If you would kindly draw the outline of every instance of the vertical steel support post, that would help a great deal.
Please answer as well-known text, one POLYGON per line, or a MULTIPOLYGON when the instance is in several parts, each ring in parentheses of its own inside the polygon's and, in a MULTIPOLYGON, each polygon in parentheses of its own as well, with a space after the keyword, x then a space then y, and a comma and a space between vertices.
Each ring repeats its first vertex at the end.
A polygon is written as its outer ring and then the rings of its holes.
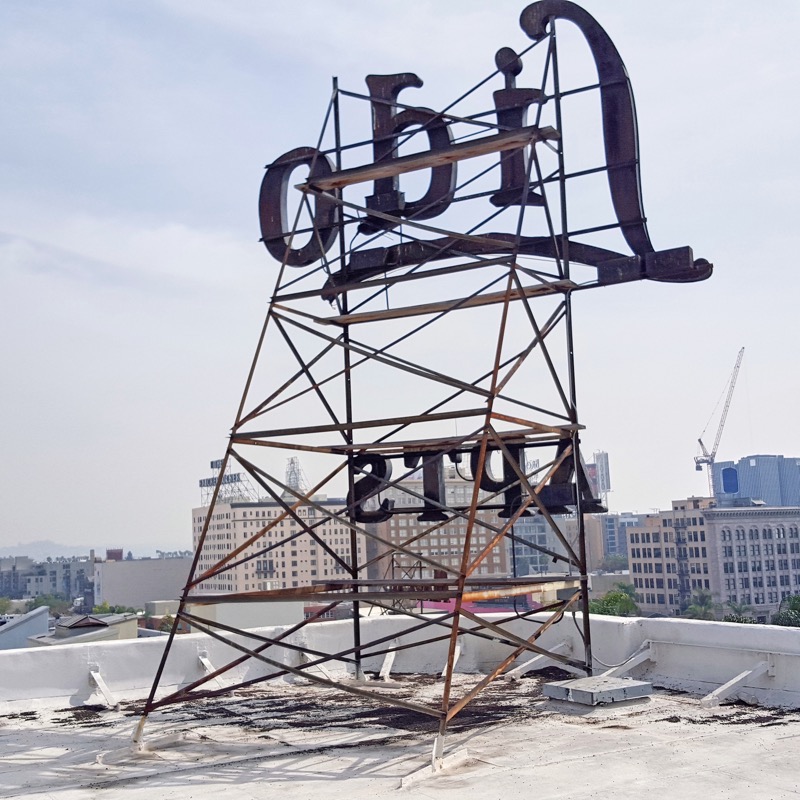
MULTIPOLYGON (((579 432, 577 426, 572 435, 572 456, 576 477, 576 512, 578 527, 578 545, 583 642, 585 667, 588 675, 592 675, 591 633, 590 629, 588 568, 581 474, 582 466, 579 432)), ((556 24, 555 18, 550 23, 550 53, 552 57, 556 126, 561 135, 558 144, 558 154, 562 268, 565 279, 570 280, 570 251, 564 151, 564 139, 556 24)), ((570 420, 573 425, 579 425, 575 360, 574 325, 572 304, 573 300, 572 292, 567 291, 564 296, 569 392, 570 420)))
MULTIPOLYGON (((344 324, 342 333, 344 344, 343 353, 346 417, 345 441, 348 446, 353 445, 353 418, 350 334, 350 324, 344 324)), ((335 160, 337 171, 342 169, 341 147, 340 104, 338 77, 334 77, 332 81, 333 97, 333 111, 335 146, 335 160)), ((356 678, 363 679, 361 644, 360 615, 360 604, 355 600, 352 604, 353 637, 356 678)), ((358 577, 358 556, 355 511, 352 505, 348 508, 348 516, 351 526, 349 530, 350 548, 350 576, 354 582, 358 577)), ((341 271, 346 269, 346 247, 344 217, 344 206, 337 202, 339 259, 341 271)), ((350 447, 347 454, 348 491, 350 497, 354 497, 354 453, 350 447)), ((348 291, 342 293, 341 306, 341 313, 346 316, 349 310, 348 291)), ((343 190, 339 188, 336 192, 336 199, 340 201, 343 190)), ((353 591, 357 594, 360 588, 355 583, 353 591)))

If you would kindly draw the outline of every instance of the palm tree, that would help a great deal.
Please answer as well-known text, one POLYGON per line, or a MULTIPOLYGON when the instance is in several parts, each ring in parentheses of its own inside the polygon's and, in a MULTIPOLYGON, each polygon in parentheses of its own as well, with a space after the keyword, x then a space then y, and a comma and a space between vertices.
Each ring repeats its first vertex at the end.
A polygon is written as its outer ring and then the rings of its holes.
POLYGON ((684 616, 694 619, 711 620, 716 619, 716 615, 721 609, 720 604, 714 602, 712 593, 706 589, 697 589, 693 595, 691 604, 687 608, 684 616))
POLYGON ((621 582, 615 584, 615 589, 629 596, 635 602, 636 590, 633 584, 621 582))
POLYGON ((732 614, 736 616, 743 617, 750 615, 753 607, 745 603, 740 603, 728 600, 727 605, 731 610, 732 614))
POLYGON ((639 616, 640 610, 633 597, 625 591, 611 592, 607 597, 610 601, 606 604, 609 609, 609 613, 619 616, 639 616))

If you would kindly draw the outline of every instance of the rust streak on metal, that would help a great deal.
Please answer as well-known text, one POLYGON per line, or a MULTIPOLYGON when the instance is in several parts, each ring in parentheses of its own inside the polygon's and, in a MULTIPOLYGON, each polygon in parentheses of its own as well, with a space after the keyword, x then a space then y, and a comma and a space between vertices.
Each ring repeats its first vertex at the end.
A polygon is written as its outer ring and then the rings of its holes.
POLYGON ((463 160, 493 153, 522 148, 537 141, 556 140, 559 136, 558 132, 551 127, 541 128, 530 126, 516 131, 503 132, 471 141, 453 145, 449 148, 420 154, 394 158, 386 162, 338 171, 326 178, 314 179, 295 187, 302 191, 315 190, 327 192, 333 189, 339 189, 357 183, 362 183, 395 176, 413 171, 429 169, 463 160))

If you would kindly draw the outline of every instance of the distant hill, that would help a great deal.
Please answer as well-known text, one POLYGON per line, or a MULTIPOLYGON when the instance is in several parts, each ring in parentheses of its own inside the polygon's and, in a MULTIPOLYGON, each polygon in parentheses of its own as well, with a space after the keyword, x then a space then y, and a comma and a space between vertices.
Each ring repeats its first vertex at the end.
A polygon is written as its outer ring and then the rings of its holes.
MULTIPOLYGON (((0 557, 19 556, 26 556, 38 560, 43 560, 49 557, 55 558, 59 557, 88 556, 91 548, 84 545, 67 545, 59 544, 49 540, 40 540, 31 542, 20 543, 15 546, 0 547, 0 557)), ((95 548, 99 556, 105 556, 105 550, 95 548)))

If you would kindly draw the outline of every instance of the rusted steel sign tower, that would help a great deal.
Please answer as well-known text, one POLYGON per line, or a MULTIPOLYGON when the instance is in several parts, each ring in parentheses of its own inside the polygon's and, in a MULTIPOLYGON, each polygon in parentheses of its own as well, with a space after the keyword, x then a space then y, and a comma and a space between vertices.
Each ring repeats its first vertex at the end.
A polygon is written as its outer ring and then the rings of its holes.
POLYGON ((637 280, 688 282, 707 279, 712 267, 686 247, 658 251, 651 244, 642 208, 636 123, 630 83, 619 53, 603 29, 584 9, 564 0, 543 0, 524 8, 520 47, 499 49, 485 79, 440 111, 411 104, 422 82, 416 74, 369 75, 366 94, 335 87, 316 146, 297 147, 268 165, 259 202, 263 242, 280 269, 176 622, 182 621, 225 641, 237 633, 230 664, 164 697, 157 692, 173 639, 168 644, 143 717, 165 705, 220 692, 210 681, 250 658, 264 666, 258 677, 237 683, 236 687, 291 674, 388 705, 408 707, 439 720, 438 753, 449 721, 523 653, 546 653, 536 639, 567 611, 583 610, 583 656, 547 653, 553 660, 591 672, 583 514, 600 510, 582 467, 573 339, 573 297, 579 291, 637 280), (557 598, 543 604, 535 622, 529 610, 490 621, 467 608, 471 600, 541 595, 547 578, 490 575, 485 565, 512 540, 520 518, 539 514, 562 546, 557 550, 522 541, 571 567, 557 598), (440 700, 429 705, 401 700, 360 679, 366 659, 442 639, 448 645, 440 700), (336 568, 308 585, 209 593, 210 582, 305 536, 336 568), (200 618, 187 605, 288 599, 323 604, 312 618, 273 639, 200 618), (244 473, 279 512, 223 552, 209 546, 209 531, 226 473, 244 473), (292 664, 276 656, 279 647, 303 651, 292 634, 342 602, 352 605, 352 639, 335 652, 306 651, 292 664), (455 696, 452 680, 459 636, 489 637, 507 644, 507 657, 461 696, 455 696), (406 614, 413 639, 370 639, 361 615, 367 606, 406 614), (561 31, 592 56, 597 70, 586 85, 574 85, 558 45, 561 31), (566 133, 570 102, 593 97, 597 118, 566 133), (312 487, 307 490, 284 481, 285 459, 300 454, 312 487), (471 480, 470 497, 454 502, 444 490, 447 468, 471 480), (424 540, 445 535, 457 543, 458 559, 444 558, 424 540), (319 532, 333 516, 349 545, 335 548, 319 532), (346 662, 355 680, 333 680, 313 667, 346 662), (397 575, 387 568, 398 554, 420 567, 397 575), (442 614, 418 613, 418 602, 450 601, 442 614), (576 517, 578 537, 567 538, 557 515, 576 517), (509 629, 521 616, 531 618, 525 637, 509 629), (371 135, 349 135, 371 113, 371 135), (584 138, 596 145, 596 162, 588 164, 584 138), (346 497, 333 510, 325 495, 346 497), (413 535, 403 535, 407 519, 416 521, 413 535), (584 221, 588 204, 596 221, 584 221), (569 156, 569 143, 584 161, 569 156), (360 539, 377 546, 359 550, 360 539))

